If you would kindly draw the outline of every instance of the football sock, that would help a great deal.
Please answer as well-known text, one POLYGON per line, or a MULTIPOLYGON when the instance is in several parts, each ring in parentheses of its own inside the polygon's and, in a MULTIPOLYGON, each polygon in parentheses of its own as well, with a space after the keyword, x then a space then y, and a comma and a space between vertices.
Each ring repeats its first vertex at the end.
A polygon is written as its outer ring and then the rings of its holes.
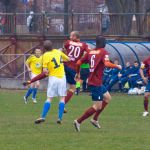
POLYGON ((70 100, 72 97, 74 92, 68 90, 67 95, 65 98, 65 104, 67 104, 70 100))
POLYGON ((95 115, 94 115, 93 119, 97 121, 99 116, 104 109, 107 105, 108 103, 107 104, 104 100, 102 103, 102 108, 100 110, 96 111, 95 115))
POLYGON ((81 124, 83 121, 93 115, 96 111, 93 107, 90 107, 90 108, 86 110, 84 114, 78 119, 77 118, 77 122, 81 124))
POLYGON ((59 120, 62 120, 63 115, 65 106, 65 103, 64 102, 60 102, 59 105, 59 109, 58 116, 59 120))
POLYGON ((49 101, 45 101, 43 108, 43 109, 41 117, 45 119, 48 112, 50 108, 51 104, 49 101))
POLYGON ((144 97, 144 107, 145 111, 148 111, 148 97, 144 97))
POLYGON ((39 90, 37 88, 33 88, 32 98, 35 99, 36 99, 37 90, 39 90))
POLYGON ((29 97, 33 90, 34 89, 30 87, 27 92, 25 96, 27 99, 29 97))

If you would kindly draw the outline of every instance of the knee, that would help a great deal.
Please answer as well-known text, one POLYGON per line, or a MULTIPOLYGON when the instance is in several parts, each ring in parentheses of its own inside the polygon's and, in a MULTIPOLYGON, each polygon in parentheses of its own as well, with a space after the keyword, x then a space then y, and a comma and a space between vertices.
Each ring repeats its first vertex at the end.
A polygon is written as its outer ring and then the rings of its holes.
POLYGON ((150 96, 146 94, 145 96, 144 94, 144 99, 148 99, 149 97, 150 96))
POLYGON ((108 95, 106 99, 103 100, 107 103, 109 103, 112 99, 112 98, 109 94, 109 97, 108 95))
POLYGON ((96 111, 100 110, 102 106, 102 102, 96 102, 93 106, 93 107, 96 111))
POLYGON ((36 88, 39 88, 40 84, 38 81, 35 85, 36 88))
POLYGON ((74 85, 71 85, 69 89, 69 91, 75 92, 76 89, 74 85))

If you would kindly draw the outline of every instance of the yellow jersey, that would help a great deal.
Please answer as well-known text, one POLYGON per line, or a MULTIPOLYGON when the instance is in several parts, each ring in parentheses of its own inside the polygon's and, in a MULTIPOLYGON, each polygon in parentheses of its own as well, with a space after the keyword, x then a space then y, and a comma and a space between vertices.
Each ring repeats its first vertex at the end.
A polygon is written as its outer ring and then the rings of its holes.
POLYGON ((32 55, 26 60, 26 64, 28 64, 30 68, 32 73, 36 75, 40 74, 42 71, 42 62, 43 56, 40 56, 39 58, 34 55, 32 55))
POLYGON ((54 76, 59 78, 63 78, 65 74, 64 67, 64 65, 62 61, 69 60, 69 57, 64 54, 64 53, 59 50, 55 49, 54 49, 50 51, 49 51, 45 53, 44 52, 43 59, 43 68, 47 68, 49 72, 49 76, 54 76))

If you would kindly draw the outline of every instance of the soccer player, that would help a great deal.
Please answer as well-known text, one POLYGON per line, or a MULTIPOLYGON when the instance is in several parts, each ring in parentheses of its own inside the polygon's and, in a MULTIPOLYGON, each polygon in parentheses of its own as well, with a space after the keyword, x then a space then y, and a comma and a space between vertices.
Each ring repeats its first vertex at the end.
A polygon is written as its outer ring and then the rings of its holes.
MULTIPOLYGON (((42 72, 42 53, 40 49, 35 49, 34 54, 32 55, 27 59, 25 64, 26 64, 27 69, 29 73, 29 75, 31 79, 33 78, 42 72)), ((26 105, 27 104, 27 100, 30 95, 32 94, 32 97, 33 103, 37 103, 36 99, 37 91, 40 85, 40 83, 41 82, 37 81, 36 82, 31 84, 30 87, 24 97, 24 101, 26 105)))
POLYGON ((142 78, 146 85, 146 87, 144 97, 144 108, 143 117, 145 117, 149 114, 148 109, 148 99, 150 95, 150 56, 142 62, 140 70, 140 74, 142 78), (146 69, 146 72, 147 76, 144 76, 144 71, 142 70, 146 69))
MULTIPOLYGON (((77 131, 80 131, 80 126, 83 121, 93 115, 94 115, 92 120, 91 121, 91 122, 95 127, 100 128, 100 126, 98 122, 98 117, 110 101, 111 97, 109 93, 106 89, 102 84, 102 80, 103 72, 105 67, 117 68, 121 69, 121 67, 120 65, 112 64, 109 60, 108 53, 104 48, 106 44, 106 41, 104 37, 98 36, 96 38, 96 48, 87 53, 84 57, 77 62, 77 64, 80 68, 81 63, 89 63, 90 65, 90 72, 88 80, 88 85, 89 83, 91 93, 92 95, 92 99, 94 103, 92 107, 88 108, 82 116, 81 116, 76 120, 74 120, 74 124, 77 131)), ((77 73, 77 78, 79 78, 79 67, 77 70, 78 74, 77 73)))
POLYGON ((74 79, 76 74, 76 70, 77 66, 76 63, 84 54, 84 53, 89 51, 88 48, 87 44, 82 42, 80 42, 80 35, 78 31, 72 31, 70 34, 70 40, 68 40, 64 43, 65 53, 70 59, 70 61, 66 63, 65 62, 65 67, 66 79, 69 86, 69 88, 67 92, 67 96, 65 98, 65 104, 67 104, 69 102, 73 95, 76 89, 75 85, 76 83, 75 79, 74 79))
POLYGON ((58 120, 57 123, 61 124, 62 119, 64 111, 65 103, 65 98, 67 90, 66 87, 66 79, 65 75, 64 66, 62 61, 67 61, 70 59, 64 53, 59 50, 55 49, 52 49, 52 42, 48 40, 44 42, 44 48, 47 52, 43 54, 43 72, 49 76, 47 92, 47 99, 44 104, 42 113, 40 118, 39 118, 34 122, 37 124, 44 122, 48 112, 51 106, 51 101, 52 103, 53 98, 59 96, 60 100, 58 108, 59 108, 58 116, 58 120))

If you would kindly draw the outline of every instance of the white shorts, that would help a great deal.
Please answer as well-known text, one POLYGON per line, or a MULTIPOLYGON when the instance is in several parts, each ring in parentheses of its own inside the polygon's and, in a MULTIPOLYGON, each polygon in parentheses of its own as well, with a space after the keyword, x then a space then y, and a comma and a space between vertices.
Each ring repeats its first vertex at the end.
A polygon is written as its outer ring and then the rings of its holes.
MULTIPOLYGON (((31 72, 30 74, 29 72, 30 79, 32 79, 37 76, 37 75, 31 72)), ((38 83, 39 84, 40 83, 39 80, 34 83, 38 83)))
POLYGON ((61 96, 59 97, 66 96, 67 90, 66 86, 67 87, 66 79, 65 75, 63 78, 59 78, 52 76, 50 76, 48 81, 47 96, 48 97, 54 97, 61 96))

